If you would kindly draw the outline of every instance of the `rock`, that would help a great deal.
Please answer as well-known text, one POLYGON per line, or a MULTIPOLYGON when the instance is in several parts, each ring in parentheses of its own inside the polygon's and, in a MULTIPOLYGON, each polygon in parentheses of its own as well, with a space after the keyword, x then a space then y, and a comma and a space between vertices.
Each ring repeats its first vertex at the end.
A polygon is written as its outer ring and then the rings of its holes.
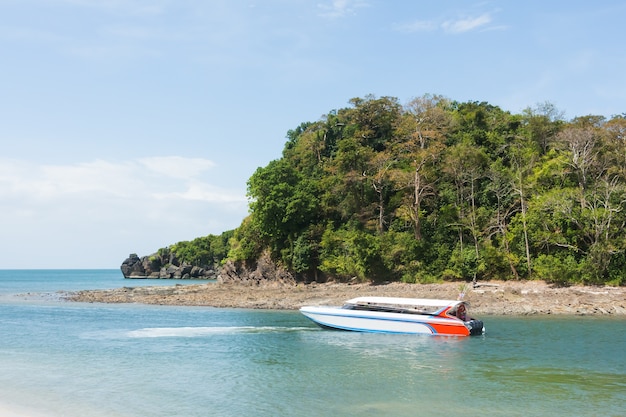
POLYGON ((129 257, 125 260, 123 262, 121 266, 121 270, 125 278, 128 278, 132 276, 145 276, 145 271, 141 260, 138 255, 133 253, 129 255, 129 257))
MULTIPOLYGON (((418 284, 392 283, 384 285, 335 283, 283 285, 279 284, 265 285, 239 284, 233 281, 226 283, 214 283, 160 287, 145 287, 82 291, 66 294, 64 299, 87 302, 129 302, 153 304, 186 305, 247 308, 297 309, 304 305, 341 305, 345 300, 359 296, 377 296, 430 298, 453 299, 458 296, 458 282, 447 282, 436 284, 418 284)), ((466 296, 471 305, 471 312, 480 318, 491 315, 569 315, 586 314, 598 316, 626 316, 626 287, 618 287, 607 293, 594 295, 593 308, 588 305, 578 303, 571 288, 552 289, 547 283, 535 281, 531 282, 500 282, 501 287, 513 286, 523 289, 532 289, 520 303, 500 302, 499 297, 501 293, 493 291, 476 292, 470 291, 466 296)))
POLYGON ((179 279, 216 279, 216 273, 212 266, 201 266, 186 264, 180 264, 178 259, 172 254, 164 254, 156 253, 149 256, 140 257, 136 254, 130 254, 128 258, 123 262, 120 268, 125 278, 149 278, 170 279, 174 278, 179 279))
POLYGON ((227 262, 221 269, 217 277, 218 283, 229 283, 250 285, 287 284, 293 285, 297 282, 293 274, 277 265, 267 253, 260 257, 258 261, 253 263, 239 263, 227 262))

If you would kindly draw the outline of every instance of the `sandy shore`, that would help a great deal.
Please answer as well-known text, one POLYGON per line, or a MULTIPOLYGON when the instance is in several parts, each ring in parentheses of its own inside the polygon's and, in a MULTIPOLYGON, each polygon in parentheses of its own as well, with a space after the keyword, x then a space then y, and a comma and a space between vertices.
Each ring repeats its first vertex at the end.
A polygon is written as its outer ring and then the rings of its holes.
MULTIPOLYGON (((70 301, 108 303, 134 303, 164 305, 203 306, 263 309, 297 309, 305 305, 341 305, 345 300, 358 296, 385 296, 456 299, 463 285, 459 283, 421 284, 392 283, 383 285, 326 283, 322 284, 274 285, 254 286, 227 284, 206 284, 146 287, 127 287, 110 290, 92 290, 67 293, 62 297, 70 301)), ((471 303, 472 314, 478 315, 612 315, 626 317, 626 287, 595 287, 575 286, 563 288, 551 286, 539 281, 508 281, 481 283, 467 291, 464 299, 471 303)))

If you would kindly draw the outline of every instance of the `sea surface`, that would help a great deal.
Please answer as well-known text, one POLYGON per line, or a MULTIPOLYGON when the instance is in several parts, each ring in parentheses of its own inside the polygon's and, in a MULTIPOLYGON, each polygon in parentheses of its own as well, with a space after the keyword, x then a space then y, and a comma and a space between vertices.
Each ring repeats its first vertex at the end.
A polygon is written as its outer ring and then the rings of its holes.
POLYGON ((485 317, 486 335, 476 337, 456 338, 410 335, 369 334, 321 330, 296 311, 280 311, 161 306, 68 303, 54 296, 55 291, 145 285, 190 284, 182 281, 124 280, 119 270, 0 270, 0 409, 28 410, 27 415, 58 417, 126 417, 265 416, 270 417, 371 416, 626 416, 626 320, 617 318, 573 317, 485 317), (42 292, 50 294, 42 297, 33 294, 42 292))

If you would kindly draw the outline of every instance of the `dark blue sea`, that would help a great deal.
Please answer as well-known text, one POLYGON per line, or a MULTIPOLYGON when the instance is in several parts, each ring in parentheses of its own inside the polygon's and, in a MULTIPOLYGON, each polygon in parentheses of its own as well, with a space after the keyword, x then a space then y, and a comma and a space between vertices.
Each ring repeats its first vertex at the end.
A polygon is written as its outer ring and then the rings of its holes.
POLYGON ((136 417, 257 416, 262 417, 387 416, 626 416, 626 320, 617 318, 561 317, 484 317, 487 333, 483 336, 467 338, 350 333, 319 329, 296 311, 280 311, 161 306, 87 304, 62 301, 57 291, 145 285, 194 284, 190 281, 124 280, 119 270, 0 270, 0 416, 59 417, 136 417))

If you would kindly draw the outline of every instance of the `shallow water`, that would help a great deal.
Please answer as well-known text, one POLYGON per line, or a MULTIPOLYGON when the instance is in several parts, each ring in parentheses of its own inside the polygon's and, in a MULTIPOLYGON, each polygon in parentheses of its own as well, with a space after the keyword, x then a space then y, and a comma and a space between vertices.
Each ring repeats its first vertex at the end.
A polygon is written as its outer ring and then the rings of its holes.
POLYGON ((89 289, 103 289, 159 285, 161 286, 194 284, 212 282, 212 280, 153 279, 124 279, 120 271, 115 269, 105 270, 82 270, 78 269, 68 270, 0 270, 0 297, 7 299, 6 294, 20 294, 34 292, 54 293, 58 291, 75 291, 89 289))
MULTIPOLYGON (((33 408, 50 416, 78 417, 211 416, 435 416, 463 415, 524 416, 570 415, 583 416, 621 416, 626 402, 626 320, 606 318, 537 318, 483 317, 488 332, 483 336, 467 338, 350 333, 319 329, 297 312, 188 307, 86 304, 31 300, 27 302, 0 302, 0 403, 33 408)), ((89 286, 90 274, 57 272, 60 285, 89 286)), ((100 281, 94 288, 104 288, 102 275, 110 275, 110 283, 117 283, 119 271, 99 272, 100 281)), ((0 270, 0 283, 7 278, 7 273, 0 270)), ((47 288, 61 289, 47 281, 47 288)), ((118 286, 129 285, 122 279, 118 286)))

